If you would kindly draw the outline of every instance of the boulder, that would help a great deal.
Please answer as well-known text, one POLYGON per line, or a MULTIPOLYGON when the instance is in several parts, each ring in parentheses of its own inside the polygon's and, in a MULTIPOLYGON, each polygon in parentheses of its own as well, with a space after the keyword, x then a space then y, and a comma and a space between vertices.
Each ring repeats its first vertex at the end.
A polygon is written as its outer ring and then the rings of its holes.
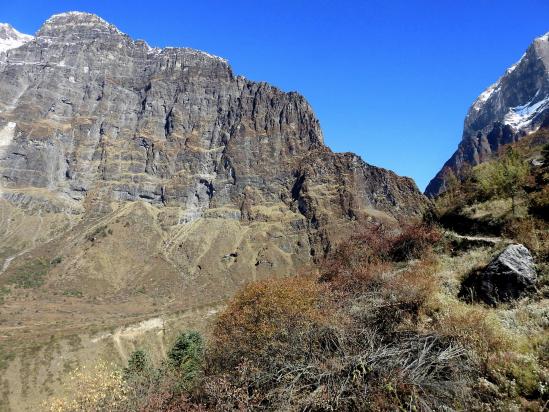
POLYGON ((460 296, 466 300, 473 301, 471 300, 483 301, 488 304, 495 305, 501 302, 509 302, 519 298, 534 290, 537 278, 533 257, 528 249, 523 244, 514 244, 508 246, 484 268, 473 273, 463 282, 461 287, 460 296))

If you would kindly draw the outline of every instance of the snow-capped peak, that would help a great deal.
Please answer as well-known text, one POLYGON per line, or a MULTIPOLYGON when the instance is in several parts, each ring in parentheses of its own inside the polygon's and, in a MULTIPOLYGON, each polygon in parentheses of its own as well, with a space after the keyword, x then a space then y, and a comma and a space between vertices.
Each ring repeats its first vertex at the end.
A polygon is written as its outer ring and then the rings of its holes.
POLYGON ((33 36, 21 33, 15 29, 10 25, 6 23, 0 23, 0 53, 4 52, 8 50, 16 48, 32 40, 33 36))
POLYGON ((472 106, 472 109, 476 112, 480 112, 483 108, 484 104, 489 100, 492 95, 500 89, 500 85, 503 78, 511 74, 519 65, 523 61, 526 56, 525 52, 518 61, 507 69, 502 77, 500 77, 497 81, 482 92, 475 101, 472 106))
POLYGON ((549 32, 548 32, 543 35, 537 38, 536 40, 547 41, 549 41, 549 32))

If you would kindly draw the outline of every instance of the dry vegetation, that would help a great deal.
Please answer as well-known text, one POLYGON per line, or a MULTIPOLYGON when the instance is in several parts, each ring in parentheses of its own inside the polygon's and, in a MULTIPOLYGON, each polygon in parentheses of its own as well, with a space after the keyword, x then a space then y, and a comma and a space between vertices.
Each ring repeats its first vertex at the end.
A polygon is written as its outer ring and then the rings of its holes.
MULTIPOLYGON (((536 411, 545 409, 548 399, 547 386, 546 331, 544 327, 531 330, 531 336, 518 336, 515 329, 505 326, 503 310, 462 302, 442 284, 440 273, 447 271, 452 258, 438 259, 450 246, 438 227, 423 224, 407 226, 401 230, 372 224, 341 244, 327 259, 317 275, 273 279, 250 283, 234 297, 216 321, 211 338, 204 345, 199 335, 185 332, 177 340, 161 365, 153 366, 144 352, 134 352, 123 375, 125 400, 96 410, 129 411, 204 411, 251 410, 339 411, 364 410, 382 411, 405 410, 505 410, 515 408, 536 411)), ((474 256, 475 249, 461 254, 474 256)))

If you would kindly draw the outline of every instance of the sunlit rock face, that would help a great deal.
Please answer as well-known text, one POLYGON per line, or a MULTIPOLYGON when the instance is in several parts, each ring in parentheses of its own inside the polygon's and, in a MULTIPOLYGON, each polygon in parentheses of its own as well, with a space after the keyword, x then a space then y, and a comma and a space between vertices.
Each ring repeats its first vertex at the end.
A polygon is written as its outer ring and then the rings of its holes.
POLYGON ((475 101, 469 110, 465 119, 462 140, 453 156, 447 161, 442 169, 429 184, 425 193, 429 196, 435 196, 443 191, 445 187, 445 175, 449 170, 459 175, 460 170, 466 165, 474 166, 484 161, 499 150, 501 146, 518 140, 527 134, 537 129, 549 121, 549 33, 534 40, 520 60, 508 69, 498 81, 486 89, 475 101))
POLYGON ((108 277, 109 291, 121 290, 135 278, 159 279, 158 270, 147 263, 160 257, 165 265, 164 272, 186 281, 189 290, 211 282, 229 282, 219 290, 211 292, 212 300, 233 290, 242 280, 275 274, 288 274, 322 256, 339 237, 348 235, 356 223, 374 219, 395 222, 420 217, 427 203, 412 180, 367 164, 354 154, 336 154, 324 145, 320 124, 306 99, 294 92, 286 93, 266 83, 257 83, 235 75, 226 60, 201 51, 185 48, 151 48, 144 41, 134 40, 96 15, 72 12, 50 17, 31 40, 0 55, 0 205, 26 230, 7 230, 0 244, 17 250, 55 239, 68 262, 59 275, 65 283, 108 277), (99 233, 118 243, 102 249, 99 233), (32 237, 27 233, 31 220, 34 228, 32 237), (97 262, 112 262, 105 268, 97 262))

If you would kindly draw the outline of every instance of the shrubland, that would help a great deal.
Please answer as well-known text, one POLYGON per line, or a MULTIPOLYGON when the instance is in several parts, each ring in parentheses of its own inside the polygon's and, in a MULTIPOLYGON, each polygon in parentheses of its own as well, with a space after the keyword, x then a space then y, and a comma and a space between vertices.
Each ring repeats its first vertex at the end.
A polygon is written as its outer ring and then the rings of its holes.
MULTIPOLYGON (((462 302, 445 284, 441 275, 452 263, 452 246, 439 226, 419 222, 398 228, 371 223, 340 244, 328 255, 317 273, 252 282, 234 296, 217 319, 207 340, 195 332, 182 332, 160 365, 153 365, 144 351, 134 351, 121 375, 123 400, 94 410, 125 411, 218 411, 236 410, 335 411, 369 410, 376 411, 411 410, 421 411, 448 410, 543 410, 549 400, 547 391, 548 371, 546 325, 531 329, 527 336, 507 324, 513 307, 494 308, 462 302)), ((528 305, 539 305, 541 297, 531 297, 528 305)), ((463 250, 462 259, 475 255, 463 250)))

